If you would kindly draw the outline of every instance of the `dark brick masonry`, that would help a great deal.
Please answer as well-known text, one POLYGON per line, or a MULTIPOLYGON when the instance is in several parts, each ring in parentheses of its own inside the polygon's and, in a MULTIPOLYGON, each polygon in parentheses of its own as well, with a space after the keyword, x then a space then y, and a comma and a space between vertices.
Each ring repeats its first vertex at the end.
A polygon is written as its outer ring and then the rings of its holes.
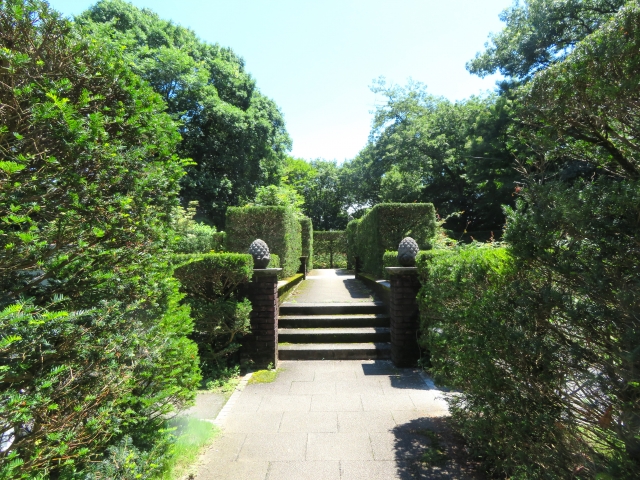
POLYGON ((250 319, 251 325, 251 334, 247 335, 243 340, 242 354, 244 361, 252 361, 254 368, 266 369, 270 364, 277 368, 278 354, 278 317, 279 313, 278 298, 278 269, 269 269, 267 270, 254 270, 254 276, 248 287, 248 297, 252 304, 252 310, 250 319))
POLYGON ((390 297, 390 311, 391 321, 390 325, 391 343, 391 357, 394 364, 398 367, 406 367, 415 366, 420 356, 420 352, 416 337, 419 326, 419 311, 417 301, 417 295, 421 285, 415 268, 395 268, 389 269, 391 290, 390 297))

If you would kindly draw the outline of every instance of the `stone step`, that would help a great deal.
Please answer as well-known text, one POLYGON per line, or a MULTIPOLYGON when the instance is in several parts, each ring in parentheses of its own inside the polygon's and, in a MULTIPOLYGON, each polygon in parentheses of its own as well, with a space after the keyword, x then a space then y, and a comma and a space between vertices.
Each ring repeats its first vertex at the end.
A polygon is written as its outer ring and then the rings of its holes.
POLYGON ((390 323, 390 316, 384 313, 376 314, 328 315, 281 315, 278 320, 279 328, 329 328, 352 327, 362 328, 367 327, 389 327, 390 323))
POLYGON ((365 302, 343 303, 293 303, 285 302, 280 305, 280 315, 326 315, 349 314, 367 314, 386 313, 386 308, 384 302, 365 302))
POLYGON ((278 341, 290 343, 347 343, 390 342, 390 333, 389 328, 379 327, 372 327, 368 328, 278 328, 278 341))
POLYGON ((297 344, 283 345, 279 346, 278 354, 279 360, 366 360, 389 359, 391 350, 390 343, 345 343, 323 344, 311 343, 313 344, 297 344))

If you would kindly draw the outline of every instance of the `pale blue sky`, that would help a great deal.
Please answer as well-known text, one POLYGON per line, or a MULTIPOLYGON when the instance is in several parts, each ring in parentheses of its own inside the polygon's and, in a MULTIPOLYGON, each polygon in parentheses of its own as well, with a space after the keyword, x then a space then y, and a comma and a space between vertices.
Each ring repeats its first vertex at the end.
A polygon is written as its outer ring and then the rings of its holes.
MULTIPOLYGON (((382 102, 368 89, 374 79, 382 75, 390 82, 405 84, 409 78, 426 83, 430 93, 456 100, 494 89, 496 77, 481 79, 471 75, 465 70, 465 63, 481 50, 491 31, 496 32, 503 27, 497 15, 511 4, 511 0, 182 0, 132 0, 133 5, 153 9, 162 17, 191 28, 204 40, 230 47, 245 60, 247 70, 254 76, 261 91, 275 101, 283 111, 289 132, 293 140, 293 155, 307 159, 319 158, 343 160, 353 158, 366 143, 376 102, 382 102)), ((52 7, 69 16, 79 13, 96 2, 91 0, 49 0, 52 7)))

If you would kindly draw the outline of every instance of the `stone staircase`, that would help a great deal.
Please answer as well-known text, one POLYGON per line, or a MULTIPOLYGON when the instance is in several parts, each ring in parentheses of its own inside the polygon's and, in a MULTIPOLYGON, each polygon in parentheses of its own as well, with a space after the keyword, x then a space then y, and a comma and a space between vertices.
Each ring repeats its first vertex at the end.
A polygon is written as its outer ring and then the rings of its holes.
POLYGON ((352 360, 389 359, 391 350, 389 329, 390 319, 383 302, 325 303, 302 303, 298 304, 285 302, 280 307, 280 314, 278 324, 278 359, 283 360, 352 360))

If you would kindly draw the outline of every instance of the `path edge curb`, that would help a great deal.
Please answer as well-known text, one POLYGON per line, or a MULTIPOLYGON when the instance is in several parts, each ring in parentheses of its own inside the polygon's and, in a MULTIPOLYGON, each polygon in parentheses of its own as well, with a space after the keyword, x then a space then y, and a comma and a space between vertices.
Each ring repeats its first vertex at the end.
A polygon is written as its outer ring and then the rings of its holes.
POLYGON ((242 392, 248 383, 254 372, 252 371, 244 375, 236 387, 234 392, 229 399, 225 404, 218 414, 214 420, 207 420, 210 422, 219 427, 223 426, 226 419, 231 410, 237 401, 242 392))

